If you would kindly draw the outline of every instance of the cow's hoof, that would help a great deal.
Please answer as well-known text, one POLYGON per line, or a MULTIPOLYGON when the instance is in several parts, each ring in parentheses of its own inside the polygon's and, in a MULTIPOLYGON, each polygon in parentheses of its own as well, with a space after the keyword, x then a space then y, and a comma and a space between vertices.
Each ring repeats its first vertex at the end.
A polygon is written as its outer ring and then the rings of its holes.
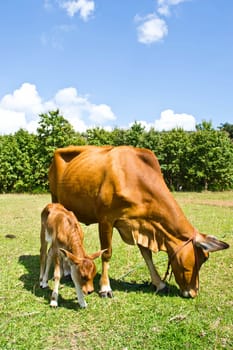
POLYGON ((169 286, 167 285, 165 285, 165 287, 161 289, 157 290, 156 289, 156 294, 163 295, 168 295, 169 293, 169 286))
POLYGON ((113 293, 110 289, 110 291, 101 291, 99 292, 99 296, 102 298, 113 298, 113 293))

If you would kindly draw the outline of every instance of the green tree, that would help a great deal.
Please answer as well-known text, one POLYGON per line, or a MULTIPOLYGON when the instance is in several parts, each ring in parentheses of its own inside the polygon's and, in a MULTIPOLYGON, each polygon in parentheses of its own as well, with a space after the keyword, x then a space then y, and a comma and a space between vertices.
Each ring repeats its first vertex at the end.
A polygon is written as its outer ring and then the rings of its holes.
POLYGON ((3 193, 8 192, 12 192, 14 189, 14 184, 17 180, 17 174, 15 170, 15 165, 18 160, 19 156, 18 151, 18 146, 16 141, 13 135, 2 135, 4 136, 0 136, 0 165, 1 163, 0 170, 0 192, 3 193))
POLYGON ((88 144, 91 145, 101 146, 102 145, 111 145, 112 143, 112 141, 111 132, 99 127, 98 127, 91 129, 87 129, 85 136, 88 144))
POLYGON ((69 122, 61 116, 58 110, 40 115, 39 127, 36 135, 30 134, 26 131, 21 129, 13 135, 6 135, 0 136, 0 192, 22 192, 43 191, 48 189, 48 169, 55 149, 59 147, 84 144, 103 145, 131 145, 137 147, 143 147, 151 149, 157 155, 165 179, 169 187, 175 190, 182 186, 184 190, 216 190, 233 189, 233 143, 229 133, 224 128, 217 131, 213 128, 211 122, 203 122, 197 126, 197 132, 186 132, 179 128, 168 132, 157 132, 152 128, 148 131, 139 123, 134 123, 128 130, 115 128, 112 132, 101 128, 88 129, 86 133, 81 134, 75 132, 69 122))
POLYGON ((126 139, 126 130, 124 129, 114 128, 112 132, 111 133, 112 145, 117 146, 123 145, 127 144, 126 139))
POLYGON ((78 136, 69 122, 60 114, 58 109, 44 114, 40 114, 39 126, 37 130, 38 144, 37 156, 39 160, 37 170, 37 177, 36 181, 38 186, 42 189, 46 189, 48 185, 48 171, 53 155, 55 149, 57 148, 64 147, 70 145, 84 144, 85 140, 80 135, 78 136))
POLYGON ((227 132, 229 136, 231 139, 232 141, 233 139, 233 124, 227 123, 223 123, 225 124, 220 124, 219 130, 220 129, 222 131, 223 131, 227 132))
POLYGON ((0 170, 0 192, 17 192, 32 191, 34 187, 34 177, 36 169, 36 165, 37 161, 36 157, 37 143, 37 139, 35 135, 29 134, 26 130, 21 129, 13 135, 5 135, 0 138, 0 161, 1 165, 0 170))
POLYGON ((158 157, 160 164, 165 180, 168 185, 170 189, 175 190, 182 188, 186 188, 186 184, 187 185, 185 176, 186 170, 188 166, 187 161, 187 155, 190 147, 189 134, 182 129, 174 129, 170 131, 160 133, 160 137, 158 145, 158 157))
POLYGON ((209 121, 203 120, 202 123, 196 125, 196 130, 199 131, 203 130, 207 131, 214 130, 213 126, 211 121, 209 121))
POLYGON ((188 158, 190 164, 188 168, 187 176, 189 179, 191 189, 222 190, 232 188, 233 184, 233 145, 227 134, 213 129, 203 129, 191 134, 191 147, 188 158))
POLYGON ((125 138, 125 142, 128 146, 129 145, 136 147, 143 147, 144 141, 146 135, 145 131, 145 127, 140 124, 141 123, 135 122, 127 131, 126 129, 125 138))
POLYGON ((141 146, 151 150, 152 151, 153 151, 160 161, 161 157, 162 159, 161 154, 161 133, 157 131, 153 128, 152 127, 149 131, 145 131, 143 135, 143 141, 141 142, 141 146))
POLYGON ((14 135, 18 148, 18 159, 15 165, 17 166, 16 170, 17 174, 17 180, 14 185, 15 192, 32 192, 35 187, 35 177, 38 161, 36 155, 38 147, 38 141, 36 135, 32 134, 25 130, 21 129, 14 135))

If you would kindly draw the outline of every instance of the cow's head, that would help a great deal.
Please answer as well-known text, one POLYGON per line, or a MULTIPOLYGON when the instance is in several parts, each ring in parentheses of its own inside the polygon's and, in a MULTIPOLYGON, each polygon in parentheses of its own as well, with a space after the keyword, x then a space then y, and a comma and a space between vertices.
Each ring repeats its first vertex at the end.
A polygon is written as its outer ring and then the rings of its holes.
POLYGON ((93 292, 94 290, 94 286, 93 281, 96 274, 96 268, 95 264, 93 260, 101 256, 103 252, 104 251, 99 251, 91 255, 85 256, 84 258, 80 258, 76 256, 68 251, 64 249, 60 248, 60 250, 67 260, 71 267, 71 274, 73 281, 79 284, 84 294, 89 294, 93 292))
POLYGON ((227 243, 220 241, 215 237, 202 234, 196 233, 193 239, 189 240, 175 250, 173 254, 170 258, 170 261, 175 278, 176 281, 180 288, 182 296, 186 297, 190 297, 194 298, 198 294, 199 286, 199 271, 203 263, 207 260, 209 256, 209 252, 213 252, 224 249, 228 248, 229 246, 227 243))

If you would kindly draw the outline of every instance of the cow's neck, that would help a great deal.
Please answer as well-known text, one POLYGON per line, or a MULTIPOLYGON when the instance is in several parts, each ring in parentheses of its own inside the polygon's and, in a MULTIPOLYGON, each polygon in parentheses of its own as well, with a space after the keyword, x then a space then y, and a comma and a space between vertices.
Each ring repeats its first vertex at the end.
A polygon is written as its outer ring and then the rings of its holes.
POLYGON ((171 251, 175 249, 176 249, 177 245, 181 245, 185 242, 193 238, 197 231, 196 230, 187 220, 186 218, 185 218, 187 222, 181 224, 182 229, 176 227, 176 226, 172 227, 167 225, 164 225, 161 221, 160 223, 156 222, 154 224, 155 228, 161 233, 164 238, 163 240, 167 249, 167 250, 171 251), (169 245, 169 250, 168 248, 169 245))
POLYGON ((190 236, 190 238, 184 241, 171 236, 167 237, 165 241, 165 245, 169 258, 170 262, 178 252, 189 243, 195 239, 195 231, 196 233, 195 229, 194 232, 192 236, 190 236))
POLYGON ((160 229, 166 233, 181 240, 186 240, 190 238, 193 234, 194 228, 188 220, 172 195, 169 193, 168 197, 165 201, 160 200, 160 201, 157 200, 154 204, 156 208, 154 212, 155 217, 155 221, 159 222, 160 229))

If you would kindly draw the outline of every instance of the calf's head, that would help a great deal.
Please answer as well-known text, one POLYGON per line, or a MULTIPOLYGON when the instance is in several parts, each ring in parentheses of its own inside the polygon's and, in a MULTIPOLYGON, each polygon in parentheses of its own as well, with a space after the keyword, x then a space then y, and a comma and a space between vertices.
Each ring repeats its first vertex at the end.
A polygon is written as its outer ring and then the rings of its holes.
POLYGON ((219 240, 215 237, 202 234, 196 233, 195 237, 182 245, 176 250, 170 260, 175 279, 180 288, 182 296, 186 297, 190 297, 194 298, 198 294, 199 286, 199 271, 203 263, 207 260, 209 256, 209 252, 213 252, 224 249, 228 248, 230 246, 228 244, 219 240))
POLYGON ((93 281, 96 274, 96 268, 95 264, 93 260, 101 256, 103 252, 104 251, 99 251, 91 255, 85 256, 84 258, 80 258, 76 256, 68 251, 64 249, 60 248, 60 250, 67 260, 71 267, 71 275, 73 280, 77 282, 80 286, 84 294, 89 294, 93 292, 94 290, 94 286, 93 281))

